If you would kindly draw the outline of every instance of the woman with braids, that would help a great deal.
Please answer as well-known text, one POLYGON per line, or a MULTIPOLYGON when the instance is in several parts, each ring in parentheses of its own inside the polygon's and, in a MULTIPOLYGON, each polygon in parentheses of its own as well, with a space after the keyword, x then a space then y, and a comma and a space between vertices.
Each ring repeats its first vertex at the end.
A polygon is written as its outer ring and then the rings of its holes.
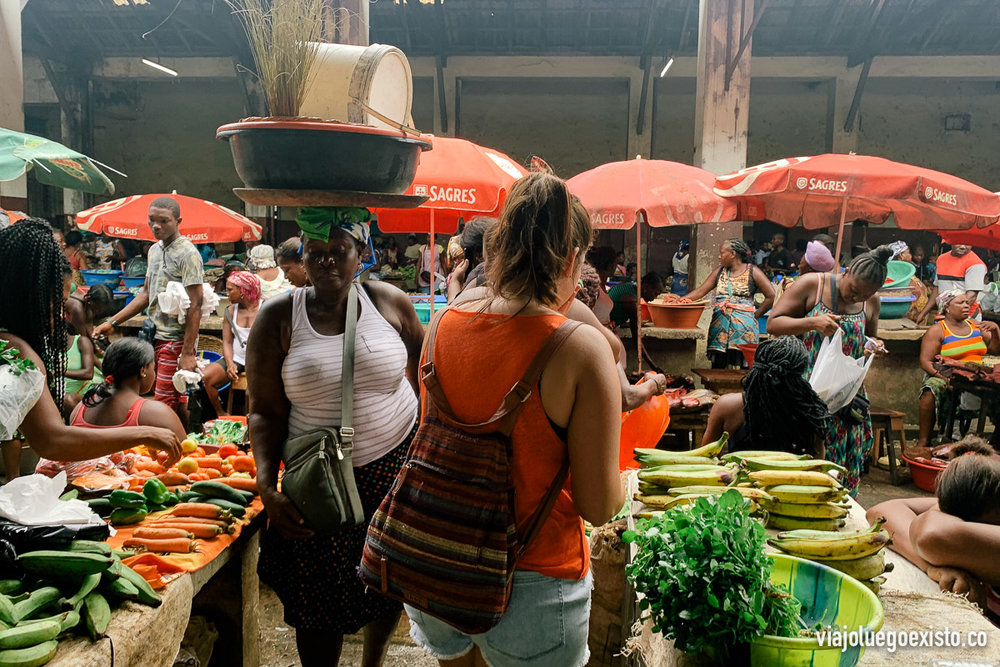
POLYGON ((45 377, 48 390, 41 395, 23 419, 19 427, 33 449, 41 456, 53 460, 74 461, 90 459, 141 445, 167 451, 169 464, 179 459, 181 438, 172 430, 146 426, 109 429, 98 431, 65 425, 60 414, 64 391, 66 324, 64 317, 64 304, 69 288, 70 267, 52 235, 52 228, 43 219, 29 218, 0 231, 0 321, 0 339, 17 349, 19 358, 32 362, 45 377))
MULTIPOLYGON (((790 335, 801 336, 810 355, 807 373, 811 371, 825 337, 833 336, 839 328, 842 332, 843 353, 857 359, 871 351, 884 352, 884 345, 873 337, 877 333, 880 302, 876 294, 884 283, 892 250, 889 246, 881 246, 855 258, 843 275, 813 273, 800 277, 775 305, 768 322, 768 332, 773 335, 790 335)), ((871 419, 867 409, 867 397, 863 388, 854 402, 832 416, 824 428, 825 458, 844 467, 849 471, 842 483, 854 496, 856 492, 864 460, 872 445, 871 419)))
POLYGON ((797 337, 781 336, 762 342, 756 351, 752 368, 742 381, 744 392, 726 394, 720 397, 710 412, 703 443, 715 442, 725 431, 734 434, 729 441, 729 451, 748 450, 775 450, 822 457, 822 448, 816 446, 829 415, 825 404, 814 391, 806 379, 806 372, 810 359, 804 344, 797 337))
POLYGON ((759 333, 757 319, 770 310, 774 297, 774 289, 764 272, 752 263, 752 251, 746 242, 738 238, 732 238, 722 243, 720 250, 720 265, 699 287, 687 293, 687 298, 696 301, 715 291, 715 303, 708 338, 708 353, 713 368, 740 367, 744 361, 738 346, 744 344, 757 344, 759 333), (764 295, 764 300, 759 307, 754 305, 754 294, 759 291, 764 295))

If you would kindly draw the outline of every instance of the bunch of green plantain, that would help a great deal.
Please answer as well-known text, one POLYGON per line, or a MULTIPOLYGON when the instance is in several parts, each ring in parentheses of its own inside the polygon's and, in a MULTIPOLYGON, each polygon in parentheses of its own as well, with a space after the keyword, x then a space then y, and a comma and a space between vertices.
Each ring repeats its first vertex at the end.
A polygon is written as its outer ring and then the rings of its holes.
POLYGON ((877 594, 885 579, 882 575, 892 570, 892 563, 886 563, 884 550, 891 542, 888 532, 882 529, 886 519, 880 517, 871 527, 857 531, 843 532, 800 529, 779 533, 777 537, 768 539, 768 544, 790 555, 808 559, 836 569, 858 580, 877 594))
POLYGON ((779 530, 791 530, 800 529, 834 531, 844 526, 849 509, 846 491, 833 474, 844 474, 844 468, 829 461, 781 452, 755 451, 731 453, 723 457, 727 462, 739 464, 742 477, 755 486, 764 490, 770 497, 763 505, 768 514, 767 527, 779 530))
POLYGON ((724 433, 720 439, 690 451, 676 452, 654 449, 635 448, 634 457, 641 465, 638 474, 638 493, 633 497, 648 507, 637 515, 641 518, 672 507, 690 505, 699 497, 718 496, 733 487, 746 498, 752 513, 762 513, 761 501, 771 499, 766 492, 750 486, 736 487, 740 473, 739 464, 721 461, 718 457, 724 449, 728 440, 728 433, 724 433))
POLYGON ((117 555, 103 542, 75 540, 64 550, 41 550, 22 553, 16 558, 23 575, 21 579, 0 580, 0 667, 37 667, 46 663, 54 657, 58 648, 58 639, 74 630, 96 641, 105 635, 110 621, 111 611, 109 600, 132 600, 152 606, 160 605, 160 598, 141 575, 122 563, 117 555))

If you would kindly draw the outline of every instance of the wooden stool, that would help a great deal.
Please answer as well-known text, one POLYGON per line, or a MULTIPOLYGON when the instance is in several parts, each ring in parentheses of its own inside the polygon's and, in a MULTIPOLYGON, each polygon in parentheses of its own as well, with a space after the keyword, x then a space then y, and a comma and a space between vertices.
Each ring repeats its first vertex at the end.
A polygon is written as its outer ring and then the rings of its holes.
POLYGON ((876 466, 880 457, 883 445, 889 460, 890 480, 893 485, 899 485, 902 480, 898 479, 897 468, 902 466, 902 462, 897 462, 892 434, 898 434, 902 451, 907 448, 904 424, 905 413, 893 410, 871 407, 870 412, 873 434, 873 445, 871 451, 871 463, 876 466))
POLYGON ((227 401, 227 412, 232 413, 235 392, 240 391, 244 392, 245 398, 245 410, 248 415, 250 412, 250 399, 247 393, 247 382, 245 373, 240 373, 236 381, 233 381, 229 389, 227 401))

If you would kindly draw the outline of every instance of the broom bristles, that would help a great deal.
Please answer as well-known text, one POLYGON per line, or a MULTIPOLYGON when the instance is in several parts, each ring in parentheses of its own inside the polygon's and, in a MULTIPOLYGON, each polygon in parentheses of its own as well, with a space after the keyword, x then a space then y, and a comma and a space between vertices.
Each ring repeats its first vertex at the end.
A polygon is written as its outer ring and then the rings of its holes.
POLYGON ((257 74, 264 91, 270 116, 298 116, 307 91, 308 76, 315 59, 322 29, 324 0, 226 0, 242 23, 257 69, 257 74))

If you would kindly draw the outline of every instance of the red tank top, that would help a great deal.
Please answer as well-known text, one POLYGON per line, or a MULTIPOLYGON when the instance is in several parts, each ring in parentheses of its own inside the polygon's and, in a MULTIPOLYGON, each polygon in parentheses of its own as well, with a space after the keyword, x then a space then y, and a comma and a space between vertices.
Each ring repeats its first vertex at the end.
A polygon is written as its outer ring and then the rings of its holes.
POLYGON ((74 411, 71 418, 71 426, 96 429, 111 428, 115 428, 140 425, 138 420, 142 405, 148 399, 142 398, 138 398, 130 407, 127 413, 125 421, 119 425, 104 426, 91 424, 85 421, 86 406, 81 402, 74 411))
MULTIPOLYGON (((471 423, 485 421, 491 416, 512 386, 520 379, 546 339, 566 318, 560 315, 516 316, 468 313, 449 310, 438 325, 434 358, 438 380, 458 419, 471 423)), ((567 445, 554 430, 542 405, 538 390, 530 395, 513 431, 513 473, 516 492, 516 515, 519 523, 525 521, 535 510, 568 455, 567 445)), ((545 523, 518 563, 518 569, 533 571, 552 577, 573 580, 583 579, 589 568, 589 550, 582 519, 574 506, 568 479, 545 523)))

